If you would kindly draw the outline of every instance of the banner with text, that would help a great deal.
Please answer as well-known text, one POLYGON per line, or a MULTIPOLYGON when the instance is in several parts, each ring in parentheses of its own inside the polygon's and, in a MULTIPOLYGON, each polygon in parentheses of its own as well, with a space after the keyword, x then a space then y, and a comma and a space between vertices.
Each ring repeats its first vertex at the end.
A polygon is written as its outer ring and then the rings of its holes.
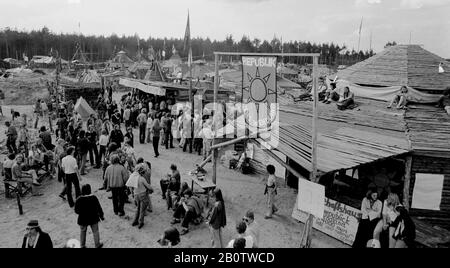
POLYGON ((277 90, 276 79, 277 57, 263 57, 251 56, 253 57, 242 56, 243 70, 242 103, 269 103, 269 107, 271 103, 277 103, 277 90))
MULTIPOLYGON (((351 207, 325 197, 325 209, 323 219, 314 218, 313 228, 314 228, 341 241, 346 244, 351 245, 353 244, 359 224, 358 219, 361 213, 360 210, 351 207)), ((296 201, 292 216, 295 219, 305 223, 308 217, 307 213, 303 212, 298 209, 298 200, 296 201)))

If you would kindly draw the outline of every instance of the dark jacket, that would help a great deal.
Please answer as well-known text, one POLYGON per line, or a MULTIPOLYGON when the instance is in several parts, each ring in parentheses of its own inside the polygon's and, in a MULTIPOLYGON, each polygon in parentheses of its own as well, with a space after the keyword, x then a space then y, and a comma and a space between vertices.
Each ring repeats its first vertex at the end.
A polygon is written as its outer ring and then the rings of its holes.
POLYGON ((81 196, 76 200, 75 205, 75 213, 79 215, 77 223, 81 226, 88 226, 93 225, 97 223, 104 218, 104 214, 101 206, 97 197, 93 195, 87 196, 81 196))
POLYGON ((211 227, 217 230, 226 226, 226 216, 224 204, 221 202, 216 202, 214 206, 211 210, 208 216, 211 227))
POLYGON ((78 151, 81 155, 88 153, 88 150, 90 146, 90 144, 87 138, 86 137, 78 139, 77 143, 78 151))
MULTIPOLYGON (((36 248, 46 249, 53 248, 53 244, 50 237, 48 233, 42 232, 40 232, 38 240, 36 244, 36 248)), ((28 248, 27 245, 27 238, 26 235, 23 239, 22 249, 23 248, 28 248)))
POLYGON ((111 133, 110 136, 110 142, 114 142, 115 143, 119 146, 124 141, 124 137, 122 132, 123 131, 114 129, 111 133))

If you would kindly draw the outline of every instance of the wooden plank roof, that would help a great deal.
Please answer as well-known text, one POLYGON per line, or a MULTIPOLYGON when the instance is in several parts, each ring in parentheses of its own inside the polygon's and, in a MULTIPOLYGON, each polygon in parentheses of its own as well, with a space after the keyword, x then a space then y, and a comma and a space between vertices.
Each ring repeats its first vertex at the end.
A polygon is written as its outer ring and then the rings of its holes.
POLYGON ((356 84, 376 86, 401 86, 405 85, 419 90, 442 91, 450 84, 450 64, 442 58, 424 49, 418 45, 400 45, 389 47, 380 53, 362 62, 356 64, 338 72, 338 77, 356 84), (447 71, 444 73, 439 73, 439 64, 443 62, 443 66, 447 71))

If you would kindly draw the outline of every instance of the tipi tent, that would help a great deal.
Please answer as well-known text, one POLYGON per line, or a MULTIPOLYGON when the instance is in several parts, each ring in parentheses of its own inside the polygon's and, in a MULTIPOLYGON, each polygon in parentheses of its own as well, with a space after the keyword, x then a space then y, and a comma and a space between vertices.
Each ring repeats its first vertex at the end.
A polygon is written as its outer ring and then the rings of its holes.
POLYGON ((129 68, 134 62, 134 61, 127 56, 125 51, 119 51, 115 57, 109 62, 109 66, 114 68, 121 67, 129 68))
POLYGON ((83 119, 87 119, 92 114, 96 114, 96 112, 94 111, 83 97, 80 97, 77 101, 74 108, 76 112, 78 112, 81 116, 83 119))
POLYGON ((399 45, 386 48, 384 51, 362 62, 356 64, 338 72, 338 88, 345 86, 350 86, 351 90, 358 96, 388 101, 398 92, 402 86, 407 86, 409 90, 409 96, 411 101, 423 103, 431 103, 437 101, 441 94, 450 83, 450 64, 440 57, 424 49, 418 45, 399 45), (444 72, 440 72, 440 65, 444 72))
POLYGON ((83 72, 79 79, 79 82, 82 83, 90 84, 91 83, 101 83, 101 78, 97 71, 93 70, 88 70, 84 72, 83 72))

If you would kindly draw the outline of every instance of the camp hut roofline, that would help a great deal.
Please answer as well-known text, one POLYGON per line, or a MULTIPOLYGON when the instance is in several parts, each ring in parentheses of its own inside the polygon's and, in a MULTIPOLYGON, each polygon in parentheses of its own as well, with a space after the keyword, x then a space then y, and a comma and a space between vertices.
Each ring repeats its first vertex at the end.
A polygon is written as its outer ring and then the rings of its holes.
POLYGON ((370 58, 338 72, 337 76, 354 84, 377 87, 406 86, 419 90, 440 93, 450 85, 450 64, 442 58, 426 50, 418 45, 399 45, 390 47, 370 58), (443 68, 448 71, 439 74, 439 64, 443 63, 443 68))

